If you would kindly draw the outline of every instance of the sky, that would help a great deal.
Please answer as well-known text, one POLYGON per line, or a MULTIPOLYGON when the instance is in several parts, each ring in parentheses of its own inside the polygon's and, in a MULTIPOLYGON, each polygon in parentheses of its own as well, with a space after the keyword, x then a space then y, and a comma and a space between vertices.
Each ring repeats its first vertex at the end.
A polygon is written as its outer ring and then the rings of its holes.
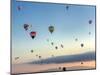
POLYGON ((95 6, 76 5, 64 4, 43 3, 31 2, 23 2, 17 1, 17 2, 13 0, 12 3, 12 62, 15 63, 21 63, 25 62, 38 60, 38 58, 36 56, 37 54, 42 56, 42 58, 49 58, 52 56, 50 55, 59 56, 66 55, 79 54, 81 53, 95 51, 95 6), (24 24, 28 24, 33 26, 29 28, 28 31, 25 31, 25 29, 23 27, 24 24), (36 37, 33 39, 31 38, 30 33, 31 31, 35 31, 36 33, 36 37), (49 26, 52 26, 50 25, 54 26, 54 32, 51 34, 48 29, 49 26), (82 42, 84 45, 84 47, 79 46, 82 42), (20 57, 16 62, 15 57, 20 57), (89 20, 92 20, 92 24, 89 24, 89 20), (21 9, 19 10, 18 11, 18 7, 19 5, 21 9), (61 43, 64 47, 65 48, 61 48, 61 43), (58 46, 58 48, 56 51, 55 46, 58 46), (54 44, 52 47, 51 42, 55 43, 54 44), (29 51, 31 50, 35 51, 32 53, 29 51), (74 41, 77 37, 78 41, 74 41), (67 6, 70 8, 66 9, 66 7, 67 6), (89 32, 91 32, 91 35, 89 35, 89 32), (46 40, 49 39, 49 41, 46 40))

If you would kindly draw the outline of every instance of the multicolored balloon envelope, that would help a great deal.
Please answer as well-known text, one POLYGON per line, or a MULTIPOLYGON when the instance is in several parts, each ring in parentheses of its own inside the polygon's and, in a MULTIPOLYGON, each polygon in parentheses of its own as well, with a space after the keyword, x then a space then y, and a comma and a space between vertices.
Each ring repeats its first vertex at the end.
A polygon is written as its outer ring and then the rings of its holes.
POLYGON ((34 39, 36 35, 36 33, 37 32, 33 31, 29 33, 31 34, 29 35, 33 38, 31 39, 34 39))
POLYGON ((96 15, 96 6, 94 5, 84 5, 70 4, 64 3, 66 4, 60 3, 55 3, 37 2, 33 2, 14 0, 10 0, 12 1, 11 6, 11 21, 12 25, 11 36, 11 75, 31 74, 38 73, 54 72, 58 72, 80 70, 91 70, 96 69, 96 15))

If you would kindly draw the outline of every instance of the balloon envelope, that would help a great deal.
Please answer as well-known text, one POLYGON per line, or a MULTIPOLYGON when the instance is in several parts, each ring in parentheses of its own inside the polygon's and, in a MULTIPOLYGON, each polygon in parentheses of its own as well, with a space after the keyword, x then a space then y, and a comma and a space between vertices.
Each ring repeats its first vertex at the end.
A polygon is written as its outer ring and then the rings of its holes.
POLYGON ((21 8, 19 5, 17 8, 20 12, 21 8))
POLYGON ((76 41, 78 41, 77 37, 75 40, 76 41))
POLYGON ((70 6, 66 6, 67 11, 69 7, 70 6))
POLYGON ((64 47, 61 43, 61 47, 63 48, 64 47))
POLYGON ((47 42, 49 42, 49 39, 47 39, 47 42))
POLYGON ((38 56, 37 54, 36 56, 38 56))
POLYGON ((58 68, 61 69, 61 67, 58 68))
POLYGON ((89 20, 89 24, 92 24, 92 20, 89 20))
POLYGON ((53 33, 54 29, 54 26, 49 26, 49 32, 52 33, 53 33))
POLYGON ((83 62, 80 63, 83 64, 83 62))
POLYGON ((54 57, 54 55, 51 56, 54 57))
POLYGON ((54 45, 53 41, 52 43, 51 41, 51 45, 54 45))
POLYGON ((66 71, 66 67, 63 67, 63 71, 66 71))
POLYGON ((31 39, 34 39, 36 35, 36 33, 37 32, 33 31, 29 33, 31 34, 29 35, 33 38, 31 39))
POLYGON ((85 45, 82 43, 81 46, 82 47, 85 45))
POLYGON ((19 59, 19 57, 15 57, 15 60, 19 59))
POLYGON ((41 59, 41 56, 39 56, 39 59, 41 59))
POLYGON ((89 35, 91 35, 91 32, 89 32, 89 35))
POLYGON ((35 51, 31 50, 31 54, 32 53, 35 51))
POLYGON ((56 49, 58 49, 57 45, 55 48, 56 49))
POLYGON ((27 30, 28 30, 29 26, 28 24, 24 24, 24 29, 27 30))

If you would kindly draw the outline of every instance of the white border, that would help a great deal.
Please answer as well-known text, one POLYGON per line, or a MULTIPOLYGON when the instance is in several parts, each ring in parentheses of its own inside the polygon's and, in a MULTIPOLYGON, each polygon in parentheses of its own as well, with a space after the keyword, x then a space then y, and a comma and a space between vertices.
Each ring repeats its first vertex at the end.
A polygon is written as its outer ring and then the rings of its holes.
POLYGON ((42 2, 46 2, 59 3, 63 3, 76 4, 84 4, 95 5, 96 4, 96 0, 16 0, 19 1, 33 1, 42 2))

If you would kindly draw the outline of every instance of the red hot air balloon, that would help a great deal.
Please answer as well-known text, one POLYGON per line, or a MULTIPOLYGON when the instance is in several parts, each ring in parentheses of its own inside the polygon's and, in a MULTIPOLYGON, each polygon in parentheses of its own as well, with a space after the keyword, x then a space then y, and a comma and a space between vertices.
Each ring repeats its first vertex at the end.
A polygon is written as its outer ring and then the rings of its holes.
POLYGON ((29 35, 33 38, 31 39, 34 39, 36 35, 36 33, 37 32, 33 31, 29 33, 31 34, 29 35))

